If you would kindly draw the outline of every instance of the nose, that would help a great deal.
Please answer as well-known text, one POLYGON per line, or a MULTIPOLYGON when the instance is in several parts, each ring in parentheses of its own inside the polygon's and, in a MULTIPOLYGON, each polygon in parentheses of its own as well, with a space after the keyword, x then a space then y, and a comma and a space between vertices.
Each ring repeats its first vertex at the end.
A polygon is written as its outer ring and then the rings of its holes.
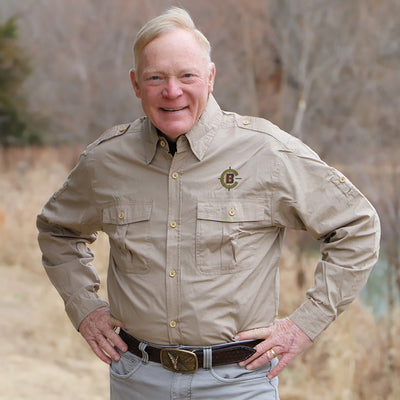
POLYGON ((166 85, 163 89, 162 94, 165 98, 173 99, 178 97, 182 94, 182 90, 179 81, 173 77, 172 77, 167 80, 166 85))

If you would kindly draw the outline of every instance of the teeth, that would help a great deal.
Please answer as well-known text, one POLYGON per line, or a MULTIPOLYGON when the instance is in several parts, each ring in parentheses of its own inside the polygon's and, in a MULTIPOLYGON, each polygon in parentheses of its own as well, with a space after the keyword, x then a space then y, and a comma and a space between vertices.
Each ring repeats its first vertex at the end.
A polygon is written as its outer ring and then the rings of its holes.
POLYGON ((163 110, 168 111, 179 111, 184 109, 186 107, 181 107, 183 108, 171 109, 163 108, 163 110))

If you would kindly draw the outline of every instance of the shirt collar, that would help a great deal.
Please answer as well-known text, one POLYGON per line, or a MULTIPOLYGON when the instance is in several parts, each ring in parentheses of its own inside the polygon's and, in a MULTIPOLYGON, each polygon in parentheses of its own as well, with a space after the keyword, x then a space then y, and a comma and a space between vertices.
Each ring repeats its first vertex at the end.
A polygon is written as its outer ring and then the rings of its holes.
POLYGON ((144 117, 144 142, 145 160, 146 164, 150 164, 155 156, 157 145, 160 140, 160 138, 155 127, 151 122, 149 118, 144 117))
MULTIPOLYGON (((192 151, 200 162, 204 157, 216 132, 216 128, 219 124, 222 118, 222 112, 213 95, 210 93, 207 105, 199 120, 189 132, 181 136, 186 136, 192 151)), ((145 126, 146 139, 145 144, 145 151, 146 163, 149 164, 153 160, 160 138, 155 127, 146 117, 145 126)), ((179 138, 178 140, 178 150, 179 148, 179 138)))
POLYGON ((218 104, 212 94, 210 94, 206 108, 196 125, 185 135, 195 156, 196 156, 200 162, 204 157, 210 145, 210 144, 216 133, 216 129, 219 125, 222 119, 222 112, 218 104))

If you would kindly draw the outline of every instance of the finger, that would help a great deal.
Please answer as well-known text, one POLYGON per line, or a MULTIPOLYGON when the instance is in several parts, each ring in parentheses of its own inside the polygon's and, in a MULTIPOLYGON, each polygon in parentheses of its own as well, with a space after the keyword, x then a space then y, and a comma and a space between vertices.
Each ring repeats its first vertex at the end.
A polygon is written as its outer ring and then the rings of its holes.
POLYGON ((262 346, 263 342, 261 343, 255 347, 256 351, 254 354, 245 360, 239 363, 239 366, 244 367, 249 365, 254 361, 263 355, 267 351, 263 349, 267 347, 266 346, 262 346))
POLYGON ((127 345, 121 338, 117 332, 116 334, 116 328, 126 328, 125 324, 120 320, 117 319, 111 316, 110 320, 110 324, 112 328, 113 329, 109 332, 107 336, 110 341, 119 349, 124 352, 128 351, 128 347, 127 345))
POLYGON ((282 357, 276 366, 271 371, 268 375, 268 379, 270 379, 270 380, 277 376, 287 367, 289 363, 293 358, 293 356, 287 354, 283 356, 282 357))
POLYGON ((99 345, 102 351, 107 354, 113 359, 116 361, 118 361, 120 360, 120 356, 118 352, 116 351, 114 347, 110 342, 110 341, 103 337, 99 340, 99 345))
POLYGON ((126 327, 123 321, 122 321, 111 316, 110 319, 110 323, 114 328, 118 327, 122 328, 126 328, 126 327))
POLYGON ((278 355, 274 349, 272 347, 267 353, 269 358, 272 359, 278 356, 278 355))
POLYGON ((273 358, 275 357, 270 357, 268 352, 265 353, 261 354, 259 357, 253 360, 248 364, 246 365, 246 369, 251 370, 258 368, 267 363, 273 358))
POLYGON ((97 343, 97 342, 93 340, 89 340, 88 343, 92 350, 100 360, 101 360, 107 364, 111 364, 111 358, 107 356, 97 343))
POLYGON ((269 359, 270 360, 276 356, 278 349, 276 348, 276 344, 271 338, 265 340, 253 348, 256 349, 256 353, 247 359, 238 364, 242 367, 249 365, 255 360, 264 354, 269 353, 271 348, 272 349, 275 345, 275 356, 271 353, 267 355, 269 359))
POLYGON ((263 365, 269 362, 273 359, 279 355, 279 351, 280 351, 276 346, 275 349, 270 348, 268 351, 262 351, 262 352, 257 354, 257 353, 250 358, 239 364, 241 366, 245 366, 247 370, 252 370, 258 368, 263 365))
POLYGON ((108 334, 108 336, 107 337, 109 341, 111 341, 117 348, 123 352, 125 352, 128 350, 128 346, 127 345, 117 333, 113 330, 108 334))
POLYGON ((265 327, 261 328, 258 328, 240 332, 235 336, 235 340, 238 341, 244 340, 259 339, 265 339, 270 336, 271 330, 269 327, 265 327))

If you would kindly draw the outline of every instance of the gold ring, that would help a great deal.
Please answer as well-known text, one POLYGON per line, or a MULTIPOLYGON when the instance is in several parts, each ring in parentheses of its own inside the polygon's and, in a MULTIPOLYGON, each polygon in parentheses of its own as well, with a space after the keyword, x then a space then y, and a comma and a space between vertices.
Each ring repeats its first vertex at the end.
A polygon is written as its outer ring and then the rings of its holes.
POLYGON ((274 358, 278 356, 277 355, 273 349, 268 350, 271 352, 274 358))

